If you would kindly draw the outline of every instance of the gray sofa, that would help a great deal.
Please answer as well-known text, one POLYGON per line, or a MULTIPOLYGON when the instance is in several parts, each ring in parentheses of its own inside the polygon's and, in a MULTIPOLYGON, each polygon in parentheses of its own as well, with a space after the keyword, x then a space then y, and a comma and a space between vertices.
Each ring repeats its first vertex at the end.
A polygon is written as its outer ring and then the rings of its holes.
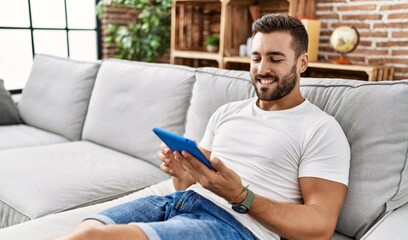
MULTIPOLYGON (((159 127, 200 141, 211 113, 224 103, 255 97, 248 72, 208 68, 193 68, 175 65, 133 62, 123 60, 109 59, 94 63, 77 61, 46 55, 36 55, 31 73, 18 105, 18 111, 22 122, 0 126, 0 227, 0 239, 46 239, 69 232, 82 218, 106 208, 135 198, 152 194, 166 194, 174 190, 168 177, 158 169, 160 163, 155 154, 159 147, 160 141, 151 131, 153 127, 159 127)), ((352 154, 349 189, 333 239, 408 239, 408 81, 369 82, 352 80, 301 78, 301 90, 306 98, 337 119, 345 132, 351 146, 352 154)))

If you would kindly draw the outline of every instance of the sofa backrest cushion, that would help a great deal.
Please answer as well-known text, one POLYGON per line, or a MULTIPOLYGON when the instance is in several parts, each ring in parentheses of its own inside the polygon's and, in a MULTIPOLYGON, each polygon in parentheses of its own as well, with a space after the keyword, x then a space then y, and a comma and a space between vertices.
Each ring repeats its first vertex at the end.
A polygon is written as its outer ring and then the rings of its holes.
POLYGON ((83 132, 83 138, 128 154, 148 161, 158 166, 162 163, 157 159, 156 153, 159 149, 161 142, 152 131, 153 127, 158 127, 179 134, 183 134, 187 110, 190 100, 195 79, 194 69, 189 67, 166 64, 156 64, 113 59, 103 60, 93 91, 83 132))
POLYGON ((347 236, 359 239, 383 214, 404 205, 408 200, 408 166, 407 162, 408 140, 408 81, 370 82, 351 80, 327 79, 312 79, 302 78, 301 83, 301 89, 303 94, 308 100, 336 118, 345 132, 351 147, 351 159, 349 187, 345 203, 338 221, 337 231, 347 236))
POLYGON ((247 99, 256 95, 250 79, 249 71, 238 71, 213 68, 198 68, 196 72, 196 83, 193 89, 193 95, 191 101, 191 105, 188 111, 185 136, 200 142, 206 128, 207 123, 213 112, 221 106, 229 102, 247 99))
POLYGON ((26 85, 23 90, 22 96, 19 102, 19 110, 22 120, 29 125, 61 135, 71 140, 79 140, 80 138, 87 109, 92 89, 100 64, 96 62, 85 62, 70 60, 72 59, 36 54, 29 77, 26 85))

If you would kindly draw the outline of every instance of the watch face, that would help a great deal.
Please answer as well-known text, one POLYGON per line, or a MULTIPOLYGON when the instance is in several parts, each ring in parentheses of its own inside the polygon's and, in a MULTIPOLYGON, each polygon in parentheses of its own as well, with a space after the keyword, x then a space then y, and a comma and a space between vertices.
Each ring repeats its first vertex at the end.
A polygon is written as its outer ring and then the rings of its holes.
POLYGON ((248 212, 248 208, 240 204, 235 204, 237 205, 233 205, 232 208, 233 210, 239 213, 244 214, 248 212))

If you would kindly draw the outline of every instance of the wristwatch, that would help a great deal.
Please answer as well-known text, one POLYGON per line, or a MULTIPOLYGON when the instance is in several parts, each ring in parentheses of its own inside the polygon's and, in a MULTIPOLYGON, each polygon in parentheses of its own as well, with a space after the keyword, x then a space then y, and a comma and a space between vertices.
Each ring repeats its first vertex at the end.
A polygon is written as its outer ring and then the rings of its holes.
POLYGON ((241 214, 247 214, 251 206, 255 196, 253 192, 250 189, 246 188, 247 194, 243 202, 239 204, 233 203, 232 205, 232 209, 237 212, 241 214))

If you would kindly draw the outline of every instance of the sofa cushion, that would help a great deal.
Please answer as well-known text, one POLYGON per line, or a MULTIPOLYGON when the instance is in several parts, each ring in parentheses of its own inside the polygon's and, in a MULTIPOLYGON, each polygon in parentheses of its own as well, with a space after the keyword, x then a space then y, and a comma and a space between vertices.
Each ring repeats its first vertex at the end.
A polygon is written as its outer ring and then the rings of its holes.
POLYGON ((97 72, 99 68, 99 63, 83 62, 62 58, 45 55, 36 55, 33 64, 29 78, 26 85, 23 90, 22 96, 19 103, 19 111, 22 118, 27 124, 58 134, 72 140, 79 140, 83 125, 91 92, 97 72))
POLYGON ((50 215, 6 228, 0 230, 0 239, 9 240, 36 240, 53 239, 69 233, 80 222, 87 217, 91 216, 108 208, 131 201, 138 198, 153 195, 159 195, 163 196, 175 191, 171 179, 169 179, 145 188, 141 190, 114 200, 85 207, 50 215))
POLYGON ((0 167, 1 171, 0 178, 0 228, 5 227, 46 215, 113 199, 166 179, 169 177, 156 167, 146 162, 104 147, 85 141, 77 141, 46 146, 42 146, 30 148, 5 150, 0 151, 0 167))
POLYGON ((405 204, 408 200, 408 166, 407 162, 408 140, 408 81, 368 82, 362 81, 330 79, 310 79, 304 78, 301 82, 301 90, 305 97, 325 111, 336 118, 345 132, 351 147, 351 156, 350 179, 347 197, 338 222, 337 231, 347 236, 359 239, 382 215, 405 204))
POLYGON ((5 89, 4 85, 4 81, 0 78, 0 125, 4 125, 17 124, 21 123, 21 121, 16 104, 15 103, 12 98, 10 93, 5 89))
POLYGON ((17 125, 9 125, 0 127, 0 150, 6 149, 37 146, 60 143, 70 141, 69 139, 53 133, 23 124, 19 124, 17 125))
POLYGON ((193 85, 195 80, 194 69, 188 67, 166 64, 156 64, 110 59, 102 63, 93 91, 83 132, 83 138, 145 160, 159 166, 161 162, 157 158, 156 153, 159 149, 160 141, 152 131, 153 127, 159 127, 179 134, 183 134, 187 109, 189 105, 193 85))
POLYGON ((191 105, 188 111, 186 126, 185 136, 200 142, 203 135, 210 117, 220 106, 229 102, 247 99, 255 96, 255 91, 250 79, 249 71, 238 71, 213 68, 198 68, 196 72, 196 82, 193 89, 193 95, 191 101, 191 105))

